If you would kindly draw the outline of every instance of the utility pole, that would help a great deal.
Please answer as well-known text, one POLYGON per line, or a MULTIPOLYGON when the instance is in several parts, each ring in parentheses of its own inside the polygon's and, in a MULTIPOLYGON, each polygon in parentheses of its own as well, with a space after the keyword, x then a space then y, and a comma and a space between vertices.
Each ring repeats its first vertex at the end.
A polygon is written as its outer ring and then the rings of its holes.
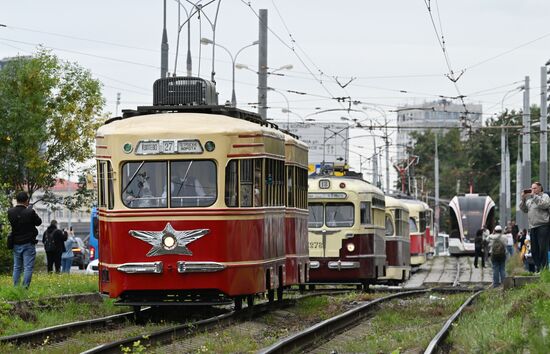
POLYGON ((166 25, 166 0, 164 0, 163 30, 161 48, 161 78, 166 78, 168 70, 168 53, 169 49, 168 45, 166 25))
MULTIPOLYGON (((530 91, 529 82, 529 76, 526 76, 525 79, 523 101, 523 116, 522 143, 523 161, 522 185, 522 189, 528 189, 531 185, 531 169, 530 128, 531 123, 530 120, 530 104, 529 95, 530 91)), ((527 227, 525 224, 523 227, 527 227)))
POLYGON ((435 132, 435 148, 434 169, 435 191, 435 201, 434 220, 435 228, 434 236, 436 239, 440 229, 439 224, 440 219, 439 198, 439 169, 438 146, 438 134, 439 133, 435 132))
POLYGON ((505 170, 505 185, 506 207, 506 220, 508 221, 512 220, 511 215, 511 187, 510 164, 510 155, 508 139, 506 134, 506 139, 505 162, 506 163, 505 170))
POLYGON ((268 13, 267 9, 259 9, 259 55, 258 78, 258 112, 263 120, 267 120, 267 71, 268 67, 267 64, 268 18, 268 13))
POLYGON ((506 134, 503 126, 500 130, 500 185, 499 192, 500 192, 498 209, 499 221, 500 225, 505 226, 506 224, 506 134))
POLYGON ((516 223, 520 229, 526 228, 525 225, 525 214, 521 211, 519 207, 521 198, 520 197, 522 189, 522 173, 521 148, 521 138, 522 137, 518 136, 518 150, 516 164, 516 223))
POLYGON ((548 189, 548 174, 547 151, 547 69, 544 65, 541 69, 541 80, 540 115, 540 156, 539 175, 540 181, 544 189, 548 189))

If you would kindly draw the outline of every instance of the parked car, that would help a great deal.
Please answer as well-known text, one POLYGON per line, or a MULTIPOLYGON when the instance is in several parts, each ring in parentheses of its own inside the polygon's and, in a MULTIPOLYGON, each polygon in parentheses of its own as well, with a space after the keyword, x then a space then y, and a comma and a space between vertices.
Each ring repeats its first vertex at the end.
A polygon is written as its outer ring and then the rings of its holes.
POLYGON ((73 266, 78 266, 82 270, 86 269, 90 261, 90 254, 88 249, 85 245, 81 238, 75 236, 76 243, 72 249, 74 256, 72 263, 73 266))
POLYGON ((99 265, 99 260, 97 259, 93 259, 88 265, 85 273, 89 275, 98 275, 99 265))

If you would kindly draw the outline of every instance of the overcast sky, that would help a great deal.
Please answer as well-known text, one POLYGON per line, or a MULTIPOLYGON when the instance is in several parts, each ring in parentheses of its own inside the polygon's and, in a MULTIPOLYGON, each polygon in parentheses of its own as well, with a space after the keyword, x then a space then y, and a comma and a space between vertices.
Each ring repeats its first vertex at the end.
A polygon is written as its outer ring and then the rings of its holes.
MULTIPOLYGON (((521 109, 522 93, 514 89, 522 84, 525 76, 531 77, 531 104, 540 104, 540 68, 550 57, 550 1, 544 0, 397 0, 375 1, 278 0, 221 0, 215 40, 234 54, 242 47, 258 39, 258 10, 265 8, 269 12, 268 65, 272 70, 292 63, 294 69, 277 71, 285 76, 270 75, 267 84, 280 92, 270 92, 268 98, 268 116, 277 120, 287 120, 287 115, 280 110, 287 107, 285 95, 294 120, 323 109, 344 108, 347 104, 337 102, 334 97, 348 96, 362 103, 354 108, 368 106, 383 109, 390 120, 395 120, 394 108, 405 104, 414 105, 440 98, 465 95, 466 103, 482 104, 485 118, 500 112, 502 108, 521 109), (458 78, 455 86, 446 76, 451 69, 458 78), (334 77, 343 84, 354 78, 345 89, 340 88, 334 77), (447 55, 446 61, 440 43, 443 36, 447 55), (307 93, 300 96, 287 90, 307 93)), ((0 30, 0 58, 33 53, 38 43, 50 49, 61 58, 78 62, 103 82, 108 111, 114 114, 117 91, 121 93, 121 109, 152 104, 152 83, 160 74, 160 49, 162 30, 162 0, 97 0, 93 1, 63 0, 3 1, 0 7, 0 30)), ((247 65, 251 70, 236 70, 236 93, 239 108, 249 109, 257 100, 257 47, 250 47, 241 53, 235 62, 247 65)), ((231 98, 231 63, 228 54, 218 48, 216 52, 215 72, 221 103, 231 98)), ((200 23, 196 16, 192 18, 191 37, 194 75, 199 70, 199 37, 212 38, 212 30, 204 15, 200 23)), ((177 33, 177 1, 167 0, 167 21, 170 52, 169 71, 173 73, 177 33)), ((208 79, 211 69, 211 46, 201 46, 200 75, 208 79)), ((185 56, 187 44, 187 26, 181 32, 178 74, 185 75, 185 56)), ((317 120, 338 121, 347 113, 342 111, 314 115, 317 120)), ((351 113, 352 118, 380 118, 380 113, 368 108, 366 113, 351 113)), ((204 8, 205 15, 214 20, 217 1, 204 8)), ((182 0, 187 10, 192 7, 182 0)), ((182 20, 187 17, 182 10, 182 20)))

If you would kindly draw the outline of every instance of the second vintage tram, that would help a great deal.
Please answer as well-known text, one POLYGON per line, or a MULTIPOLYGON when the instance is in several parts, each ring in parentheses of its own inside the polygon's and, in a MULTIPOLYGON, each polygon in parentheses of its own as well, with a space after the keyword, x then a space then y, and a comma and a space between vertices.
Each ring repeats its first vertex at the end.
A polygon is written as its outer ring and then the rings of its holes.
POLYGON ((309 235, 310 283, 360 283, 365 289, 378 278, 385 275, 386 269, 386 254, 384 234, 385 208, 385 201, 383 191, 358 177, 344 176, 321 176, 310 176, 308 193, 309 213, 309 235))
POLYGON ((100 291, 126 305, 222 304, 234 301, 236 308, 240 308, 245 298, 251 306, 256 294, 267 293, 271 301, 277 292, 280 299, 284 287, 306 282, 309 264, 307 249, 307 145, 254 114, 231 107, 217 105, 217 94, 213 85, 206 80, 190 77, 172 77, 155 81, 153 105, 125 111, 123 117, 113 118, 98 130, 96 138, 96 155, 98 170, 99 249, 101 256, 99 268, 100 291))
POLYGON ((378 280, 394 283, 398 283, 406 280, 410 278, 411 271, 410 260, 410 245, 409 226, 408 222, 409 218, 409 211, 407 205, 400 200, 387 195, 385 198, 385 208, 386 212, 385 219, 386 263, 387 261, 386 271, 386 275, 378 280))

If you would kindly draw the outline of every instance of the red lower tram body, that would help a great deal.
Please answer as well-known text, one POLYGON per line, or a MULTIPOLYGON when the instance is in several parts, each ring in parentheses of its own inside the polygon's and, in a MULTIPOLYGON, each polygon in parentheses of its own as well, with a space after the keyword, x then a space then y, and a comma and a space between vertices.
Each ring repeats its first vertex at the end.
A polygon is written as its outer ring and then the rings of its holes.
POLYGON ((385 242, 382 236, 371 233, 369 234, 355 234, 342 240, 342 246, 339 252, 339 257, 310 257, 310 282, 330 282, 341 283, 360 282, 364 284, 369 284, 375 281, 377 278, 385 275, 385 266, 386 262, 385 249, 385 242), (348 244, 353 244, 353 251, 349 251, 348 244))
POLYGON ((387 276, 392 279, 401 280, 406 280, 408 276, 408 272, 410 269, 410 241, 402 238, 394 237, 386 237, 386 252, 387 272, 387 276))
POLYGON ((295 247, 299 239, 307 237, 307 230, 301 230, 306 217, 285 219, 285 208, 230 211, 218 209, 199 212, 184 211, 167 215, 165 211, 149 210, 145 213, 132 211, 107 212, 100 210, 100 248, 102 257, 100 267, 100 290, 111 297, 120 298, 123 303, 132 304, 183 302, 190 301, 205 303, 225 302, 234 297, 255 294, 305 281, 307 266, 307 251, 295 247), (171 225, 177 236, 197 230, 208 230, 204 235, 189 242, 186 246, 190 254, 151 254, 154 250, 154 245, 133 236, 131 230, 145 234, 162 232, 167 229, 167 224, 171 225), (298 232, 284 233, 289 228, 298 232), (286 255, 292 250, 293 245, 297 252, 286 255))
POLYGON ((410 262, 412 266, 423 264, 426 260, 426 237, 424 233, 410 233, 410 253, 411 257, 410 262))

